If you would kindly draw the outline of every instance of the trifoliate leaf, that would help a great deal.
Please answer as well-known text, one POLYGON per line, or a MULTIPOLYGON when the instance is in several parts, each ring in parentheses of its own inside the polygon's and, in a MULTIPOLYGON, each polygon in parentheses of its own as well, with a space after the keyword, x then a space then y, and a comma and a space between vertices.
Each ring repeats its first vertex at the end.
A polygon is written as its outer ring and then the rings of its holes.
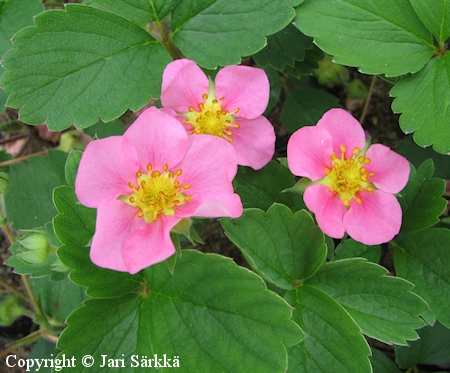
POLYGON ((246 209, 241 217, 237 219, 222 219, 221 221, 227 235, 240 249, 252 267, 266 279, 281 288, 289 290, 293 289, 296 283, 312 276, 325 260, 327 252, 323 234, 306 210, 298 211, 294 215, 286 205, 274 204, 267 212, 257 209, 246 209))
POLYGON ((402 233, 418 231, 430 227, 439 222, 439 217, 447 206, 447 202, 442 196, 445 190, 445 183, 442 179, 432 178, 434 169, 432 160, 426 160, 417 170, 411 165, 411 171, 408 183, 404 189, 398 194, 398 198, 403 211, 403 217, 401 229, 402 233))
POLYGON ((410 342, 408 347, 396 346, 396 359, 399 365, 404 368, 411 368, 417 364, 440 365, 445 365, 450 363, 450 357, 449 353, 450 349, 450 329, 449 329, 437 321, 434 325, 424 327, 418 331, 420 338, 419 340, 410 342))
POLYGON ((386 276, 387 270, 377 264, 368 262, 361 258, 354 258, 329 262, 321 266, 315 275, 305 281, 305 286, 310 286, 322 291, 334 299, 348 312, 364 334, 386 343, 392 343, 406 345, 406 340, 414 340, 419 338, 415 330, 425 324, 419 316, 427 310, 428 306, 421 298, 411 291, 413 285, 401 278, 390 276, 386 276))
POLYGON ((320 89, 305 87, 287 90, 287 96, 282 108, 281 119, 284 125, 290 132, 294 132, 300 128, 306 126, 315 125, 325 112, 332 108, 339 107, 338 98, 320 89))
POLYGON ((335 252, 335 259, 342 259, 360 257, 364 258, 371 262, 375 263, 379 263, 381 255, 381 245, 369 246, 354 240, 348 237, 344 242, 339 244, 335 252))
POLYGON ((55 317, 63 324, 67 318, 75 309, 79 308, 84 300, 87 299, 84 289, 76 285, 66 276, 64 280, 56 282, 50 281, 48 277, 35 278, 31 280, 33 291, 40 304, 42 311, 47 315, 51 317, 55 317))
MULTIPOLYGON (((301 330, 291 319, 291 308, 280 297, 267 290, 263 281, 253 273, 237 265, 229 259, 213 254, 205 254, 195 251, 183 251, 183 255, 178 257, 174 272, 170 273, 167 264, 163 262, 148 268, 144 271, 148 285, 142 293, 125 295, 119 298, 88 300, 85 306, 73 313, 67 320, 68 326, 61 335, 58 344, 64 354, 80 358, 88 353, 95 358, 94 372, 98 370, 105 354, 110 358, 124 358, 123 372, 135 372, 131 365, 133 356, 153 358, 156 353, 160 358, 179 358, 179 372, 225 372, 246 373, 251 372, 266 373, 285 372, 287 368, 287 354, 285 345, 297 344, 303 337, 301 330)), ((114 372, 116 368, 105 366, 101 372, 114 372)), ((83 371, 83 366, 78 367, 73 371, 83 371)))
POLYGON ((450 4, 448 0, 437 1, 433 0, 410 0, 411 3, 420 19, 433 34, 439 43, 444 43, 450 36, 450 4))
POLYGON ((435 52, 431 35, 420 20, 410 2, 402 0, 378 0, 374 2, 363 0, 338 0, 331 2, 327 0, 306 0, 296 9, 297 13, 293 23, 305 34, 314 38, 315 43, 325 52, 334 56, 334 60, 340 64, 359 67, 362 72, 369 74, 385 74, 389 76, 396 76, 420 70, 435 52))
POLYGON ((23 121, 32 124, 46 123, 51 130, 63 130, 73 124, 80 127, 87 127, 97 122, 99 118, 107 122, 117 118, 128 109, 137 110, 147 104, 151 97, 159 97, 162 71, 171 59, 161 44, 152 37, 146 31, 130 21, 111 13, 83 5, 69 4, 65 10, 46 11, 35 19, 36 26, 22 30, 14 38, 14 48, 4 57, 6 72, 1 79, 6 91, 12 93, 8 101, 10 107, 21 108, 20 116, 23 121))
POLYGON ((264 49, 254 55, 253 58, 258 65, 264 67, 270 65, 273 69, 282 70, 288 65, 293 67, 296 61, 302 61, 305 57, 305 50, 312 48, 312 39, 302 34, 294 25, 290 24, 287 27, 275 34, 268 37, 267 40, 267 44, 264 49))
POLYGON ((266 43, 265 36, 273 34, 283 29, 294 18, 294 10, 291 6, 292 1, 284 0, 273 1, 269 0, 214 0, 200 1, 187 0, 179 2, 172 13, 171 23, 172 29, 172 39, 175 44, 186 57, 193 60, 203 67, 213 69, 219 65, 223 66, 237 64, 241 61, 241 57, 252 55, 262 49, 266 43))
POLYGON ((266 166, 261 169, 256 171, 248 167, 241 167, 233 182, 236 191, 241 198, 244 208, 259 208, 266 211, 274 202, 282 203, 288 205, 294 212, 298 210, 306 208, 301 195, 293 193, 284 193, 284 190, 294 186, 295 182, 294 178, 289 169, 274 161, 270 161, 266 166))
POLYGON ((450 304, 448 300, 450 296, 450 230, 446 229, 429 229, 427 230, 409 234, 395 243, 394 259, 394 263, 397 275, 413 283, 415 286, 412 291, 419 295, 426 301, 437 318, 440 322, 450 328, 450 304))
POLYGON ((394 362, 384 353, 374 348, 371 348, 371 352, 372 354, 369 358, 373 369, 373 373, 403 373, 394 362))
POLYGON ((28 162, 24 163, 19 163, 11 165, 11 170, 9 174, 9 187, 8 191, 5 195, 5 208, 8 219, 12 223, 15 230, 24 230, 42 226, 51 220, 57 213, 52 201, 52 192, 53 188, 65 184, 64 170, 67 154, 59 151, 49 150, 47 158, 40 156, 30 157, 28 162))
POLYGON ((12 44, 10 40, 16 32, 22 29, 33 24, 33 17, 40 13, 45 9, 39 0, 28 0, 25 7, 22 0, 9 0, 0 2, 0 57, 4 56, 7 51, 12 48, 12 44))
POLYGON ((294 309, 293 318, 305 332, 306 336, 303 342, 288 349, 289 355, 289 371, 297 373, 319 373, 342 372, 372 373, 372 369, 368 359, 370 349, 358 327, 349 315, 337 302, 321 291, 307 286, 302 286, 287 292, 285 298, 294 309))
POLYGON ((72 269, 70 276, 71 280, 77 284, 86 288, 87 294, 93 297, 104 298, 118 297, 131 291, 142 285, 142 277, 138 274, 133 276, 127 273, 119 272, 100 268, 93 264, 89 256, 89 247, 86 246, 92 238, 95 228, 96 211, 80 204, 75 195, 72 187, 68 186, 62 186, 54 190, 54 202, 59 213, 54 220, 55 233, 64 245, 58 249, 58 256, 65 265, 72 269))
POLYGON ((99 6, 130 20, 143 23, 159 21, 166 17, 167 15, 180 0, 103 0, 97 0, 93 1, 89 0, 85 0, 84 3, 99 6))
POLYGON ((392 88, 390 94, 395 97, 391 107, 395 113, 402 113, 400 117, 400 127, 407 134, 414 132, 414 141, 421 146, 425 147, 432 145, 435 151, 445 154, 450 154, 450 112, 449 108, 450 86, 450 52, 444 56, 440 56, 432 59, 418 73, 401 78, 397 84, 392 88))

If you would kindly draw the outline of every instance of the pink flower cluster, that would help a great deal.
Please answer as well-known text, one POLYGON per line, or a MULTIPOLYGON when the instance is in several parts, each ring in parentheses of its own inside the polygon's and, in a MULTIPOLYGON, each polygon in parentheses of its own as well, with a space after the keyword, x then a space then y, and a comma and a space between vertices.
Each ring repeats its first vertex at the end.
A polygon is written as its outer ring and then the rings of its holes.
POLYGON ((216 84, 209 80, 196 64, 188 60, 178 60, 169 64, 164 72, 162 94, 163 110, 152 107, 144 111, 122 136, 115 136, 90 142, 81 159, 75 185, 76 195, 82 204, 97 209, 96 229, 90 249, 91 260, 100 267, 135 273, 146 267, 164 260, 176 252, 169 233, 182 219, 194 216, 201 217, 239 217, 242 213, 242 204, 238 195, 233 192, 232 181, 237 171, 237 164, 260 168, 270 161, 274 152, 275 135, 272 125, 261 115, 267 105, 269 94, 268 78, 262 70, 244 66, 228 66, 217 73, 216 84))
POLYGON ((384 145, 376 144, 367 147, 364 130, 356 119, 343 109, 330 109, 319 121, 315 127, 303 127, 293 134, 288 142, 287 153, 289 167, 293 174, 308 178, 313 182, 306 189, 304 195, 305 205, 315 214, 318 225, 324 233, 334 238, 343 238, 345 231, 355 240, 368 245, 373 245, 387 242, 400 232, 402 217, 402 211, 399 203, 394 194, 400 192, 408 182, 410 168, 407 160, 384 145))

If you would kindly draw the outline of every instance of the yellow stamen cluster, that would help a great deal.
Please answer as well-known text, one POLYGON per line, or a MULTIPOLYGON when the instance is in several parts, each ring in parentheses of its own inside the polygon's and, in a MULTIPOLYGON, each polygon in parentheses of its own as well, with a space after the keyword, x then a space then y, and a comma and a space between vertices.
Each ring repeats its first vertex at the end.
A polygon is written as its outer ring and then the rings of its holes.
POLYGON ((182 184, 175 179, 183 173, 181 169, 174 171, 168 170, 167 164, 164 165, 162 171, 156 170, 155 171, 150 163, 147 167, 147 173, 143 173, 139 171, 136 174, 136 183, 130 182, 128 184, 132 193, 126 196, 122 195, 118 199, 138 209, 137 216, 144 219, 146 223, 155 222, 160 214, 169 215, 173 216, 175 213, 175 207, 183 204, 192 199, 183 193, 190 188, 190 184, 182 184))
POLYGON ((370 163, 370 159, 361 154, 361 150, 357 147, 353 150, 353 156, 347 159, 345 158, 346 148, 344 145, 340 145, 341 156, 339 157, 335 152, 331 156, 331 168, 325 168, 326 177, 324 178, 322 183, 328 186, 332 192, 336 192, 341 199, 344 206, 349 207, 351 199, 355 199, 356 202, 360 204, 363 203, 358 193, 365 191, 371 193, 375 190, 374 186, 368 179, 376 175, 373 173, 368 173, 366 167, 370 163))
POLYGON ((221 104, 224 99, 223 97, 219 100, 216 99, 214 90, 215 90, 214 84, 210 83, 209 94, 203 94, 203 102, 198 104, 198 111, 193 107, 189 107, 189 112, 183 114, 186 119, 183 123, 186 124, 190 124, 194 130, 194 134, 208 134, 213 135, 227 139, 229 142, 233 142, 233 130, 241 126, 237 123, 233 122, 237 119, 234 115, 240 110, 237 107, 232 114, 222 109, 222 105, 221 104))

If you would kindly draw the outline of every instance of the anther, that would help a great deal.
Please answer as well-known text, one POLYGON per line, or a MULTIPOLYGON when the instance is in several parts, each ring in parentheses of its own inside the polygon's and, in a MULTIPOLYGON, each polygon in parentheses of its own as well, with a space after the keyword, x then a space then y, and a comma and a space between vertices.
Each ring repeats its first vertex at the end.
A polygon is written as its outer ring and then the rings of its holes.
POLYGON ((189 110, 190 112, 194 112, 194 108, 191 106, 190 105, 189 110))
POLYGON ((136 175, 138 178, 142 176, 142 174, 139 170, 136 174, 136 175))
POLYGON ((218 102, 215 98, 212 102, 213 104, 217 104, 218 102))
POLYGON ((141 210, 140 210, 137 215, 138 217, 142 218, 144 215, 143 211, 141 210))
POLYGON ((182 187, 185 189, 188 189, 192 186, 190 184, 186 184, 182 187))
POLYGON ((330 158, 332 159, 330 160, 335 160, 337 157, 336 153, 332 153, 330 158))
POLYGON ((140 184, 143 189, 145 189, 146 183, 145 179, 144 181, 143 179, 140 184))
POLYGON ((147 165, 147 170, 150 171, 152 170, 152 165, 150 164, 147 165))
POLYGON ((344 206, 348 207, 350 204, 349 200, 345 199, 342 201, 344 206))
POLYGON ((364 164, 369 164, 371 160, 369 158, 365 158, 364 160, 364 164))
POLYGON ((135 202, 135 198, 134 197, 130 197, 129 199, 130 203, 134 203, 135 202))
POLYGON ((193 197, 187 196, 185 197, 185 201, 190 201, 192 198, 193 197))
POLYGON ((359 147, 355 147, 353 151, 353 154, 356 155, 360 153, 360 148, 359 147))
POLYGON ((366 158, 364 156, 360 156, 359 158, 358 156, 358 162, 363 163, 364 163, 366 158))
POLYGON ((204 100, 208 99, 208 96, 205 92, 202 96, 204 100))
POLYGON ((367 190, 367 192, 371 193, 375 190, 374 189, 372 186, 368 186, 366 190, 367 190))
POLYGON ((342 144, 341 143, 340 148, 341 152, 344 153, 346 152, 346 147, 342 144))
POLYGON ((238 113, 240 109, 238 108, 237 107, 234 111, 234 113, 238 113))
POLYGON ((355 199, 358 204, 362 204, 362 200, 360 198, 356 197, 355 199))
POLYGON ((168 165, 166 164, 164 164, 163 169, 165 171, 167 171, 168 167, 168 165))
POLYGON ((131 189, 134 189, 134 184, 131 182, 128 183, 128 184, 131 189))
POLYGON ((176 175, 179 176, 182 174, 182 170, 180 169, 179 168, 176 172, 176 175))

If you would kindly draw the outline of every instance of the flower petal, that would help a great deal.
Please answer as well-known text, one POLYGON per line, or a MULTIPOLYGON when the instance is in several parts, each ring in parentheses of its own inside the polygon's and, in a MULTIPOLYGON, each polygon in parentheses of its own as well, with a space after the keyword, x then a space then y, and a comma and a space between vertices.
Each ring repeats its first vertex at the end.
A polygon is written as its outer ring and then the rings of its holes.
POLYGON ((136 216, 136 209, 118 200, 113 200, 100 204, 97 211, 96 229, 91 246, 90 255, 92 262, 100 267, 121 271, 129 271, 125 262, 123 249, 128 238, 134 231, 143 225, 146 225, 144 221, 136 216))
POLYGON ((302 127, 290 137, 287 147, 287 158, 289 168, 294 175, 306 177, 310 178, 313 182, 322 178, 326 175, 325 168, 331 168, 331 156, 333 152, 332 147, 332 139, 330 133, 326 130, 317 126, 313 127, 302 127))
POLYGON ((402 156, 396 153, 386 146, 379 144, 374 144, 367 150, 366 157, 370 158, 370 162, 366 167, 368 173, 374 173, 375 176, 370 177, 369 181, 373 182, 377 188, 389 193, 398 193, 405 187, 408 181, 410 172, 410 166, 408 160, 402 156))
POLYGON ((167 65, 163 73, 161 98, 161 102, 164 107, 171 108, 180 113, 184 113, 189 112, 189 107, 198 108, 198 104, 204 101, 202 95, 209 93, 209 80, 205 74, 195 62, 187 59, 180 59, 172 62, 167 65))
POLYGON ((312 185, 306 188, 304 195, 304 201, 309 210, 311 210, 315 215, 318 224, 322 231, 327 235, 334 238, 343 238, 345 231, 343 223, 343 217, 347 210, 342 201, 336 193, 330 192, 329 188, 323 185, 317 184, 319 185, 312 185))
POLYGON ((164 163, 168 165, 169 169, 175 167, 180 162, 184 155, 188 146, 188 136, 182 124, 176 119, 170 115, 154 107, 150 107, 141 114, 125 133, 124 137, 131 141, 137 150, 142 172, 147 172, 147 165, 151 164, 155 170, 162 170, 164 163))
POLYGON ((170 237, 170 231, 173 227, 181 219, 170 216, 161 216, 156 221, 142 226, 133 232, 126 242, 123 250, 124 254, 124 258, 128 272, 134 274, 149 266, 160 262, 166 259, 175 253, 175 248, 170 237))
POLYGON ((402 216, 402 211, 399 203, 394 195, 377 190, 371 193, 365 192, 359 194, 363 203, 359 204, 354 200, 350 200, 350 209, 345 215, 343 220, 345 229, 352 238, 367 245, 374 245, 388 242, 398 234, 401 226, 402 216))
POLYGON ((261 115, 266 108, 269 100, 270 88, 268 77, 263 69, 247 66, 226 66, 217 73, 215 80, 215 88, 216 97, 219 101, 223 96, 222 108, 228 112, 233 113, 238 108, 237 116, 249 119, 253 119, 261 115))
POLYGON ((128 183, 136 179, 136 173, 139 169, 138 155, 131 142, 121 136, 114 136, 93 141, 88 144, 81 159, 75 183, 75 192, 80 202, 89 207, 98 207, 103 200, 115 200, 120 194, 130 194, 128 183))
POLYGON ((226 215, 222 215, 223 206, 219 207, 216 214, 210 209, 204 216, 231 216, 240 215, 241 211, 240 199, 237 199, 232 186, 232 181, 237 171, 236 155, 234 149, 227 141, 215 136, 198 134, 194 136, 189 137, 189 147, 183 160, 179 166, 183 173, 177 179, 182 185, 189 184, 190 188, 186 190, 185 194, 192 197, 191 201, 177 208, 176 212, 177 216, 191 216, 198 211, 200 207, 207 201, 212 200, 224 204, 227 211, 226 215))
POLYGON ((232 137, 234 141, 230 144, 235 148, 237 159, 237 163, 240 165, 249 166, 256 170, 257 170, 265 166, 272 158, 275 151, 275 142, 276 138, 274 129, 271 123, 263 116, 260 116, 251 120, 241 118, 236 121, 240 127, 232 130, 232 137))
POLYGON ((320 120, 318 121, 317 126, 325 129, 331 134, 333 150, 339 157, 341 154, 340 146, 342 145, 346 146, 345 159, 353 157, 353 150, 357 147, 362 150, 366 143, 364 130, 361 125, 353 116, 343 109, 335 108, 326 112, 320 120))

